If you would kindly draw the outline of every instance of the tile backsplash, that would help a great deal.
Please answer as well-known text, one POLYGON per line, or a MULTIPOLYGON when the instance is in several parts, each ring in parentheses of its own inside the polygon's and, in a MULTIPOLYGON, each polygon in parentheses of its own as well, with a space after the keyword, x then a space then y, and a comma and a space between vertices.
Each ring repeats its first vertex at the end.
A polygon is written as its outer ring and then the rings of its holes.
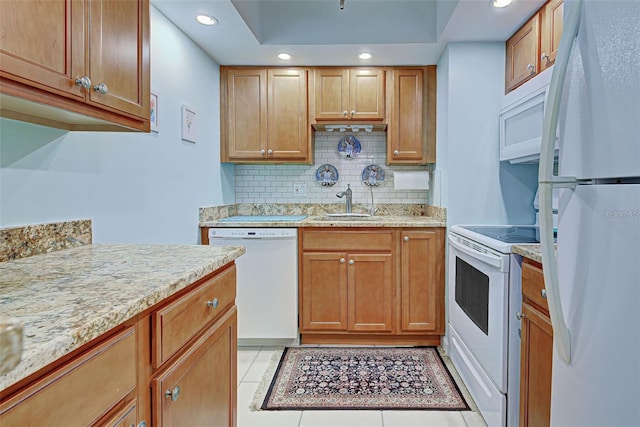
POLYGON ((394 190, 394 171, 431 171, 429 166, 386 166, 386 132, 370 132, 346 133, 354 135, 361 142, 361 152, 352 160, 346 159, 337 151, 338 143, 345 133, 340 132, 315 132, 315 164, 311 166, 307 165, 235 165, 235 203, 344 203, 343 199, 336 198, 336 193, 345 189, 349 183, 353 192, 353 203, 367 203, 370 199, 369 189, 362 181, 362 170, 372 163, 381 166, 385 174, 384 183, 373 188, 375 203, 402 204, 427 204, 428 190, 394 190), (332 164, 337 170, 340 177, 334 186, 323 186, 316 181, 316 169, 325 164, 332 164), (294 195, 295 184, 304 184, 304 196, 294 195))

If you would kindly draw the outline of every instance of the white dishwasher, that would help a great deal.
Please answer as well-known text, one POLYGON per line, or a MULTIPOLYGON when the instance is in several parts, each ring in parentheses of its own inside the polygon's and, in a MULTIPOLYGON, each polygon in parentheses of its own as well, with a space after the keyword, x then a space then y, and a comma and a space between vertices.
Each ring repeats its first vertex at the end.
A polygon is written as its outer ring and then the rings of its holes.
POLYGON ((236 301, 238 309, 238 345, 253 345, 298 344, 298 279, 297 228, 227 228, 219 227, 209 229, 209 244, 216 246, 244 246, 247 252, 235 260, 237 267, 237 294, 236 301))

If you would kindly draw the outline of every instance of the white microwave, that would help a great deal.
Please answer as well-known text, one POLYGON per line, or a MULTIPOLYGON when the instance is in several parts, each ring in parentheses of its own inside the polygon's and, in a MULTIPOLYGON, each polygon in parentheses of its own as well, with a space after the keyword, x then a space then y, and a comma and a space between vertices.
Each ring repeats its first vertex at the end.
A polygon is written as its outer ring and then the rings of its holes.
MULTIPOLYGON (((543 121, 552 68, 550 68, 513 91, 505 95, 502 109, 499 116, 500 161, 508 161, 512 163, 535 163, 539 161, 543 121)), ((556 156, 558 147, 556 142, 556 156)))

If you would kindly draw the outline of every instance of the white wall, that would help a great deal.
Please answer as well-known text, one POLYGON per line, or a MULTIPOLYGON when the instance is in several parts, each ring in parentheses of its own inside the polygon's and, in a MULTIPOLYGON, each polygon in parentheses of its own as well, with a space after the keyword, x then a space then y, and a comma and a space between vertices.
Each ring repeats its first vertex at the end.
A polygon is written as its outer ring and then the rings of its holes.
POLYGON ((151 11, 151 86, 159 95, 159 133, 115 133, 67 132, 5 119, 0 121, 0 226, 4 227, 85 218, 92 218, 94 243, 176 243, 193 244, 198 242, 198 207, 234 203, 234 172, 232 164, 221 166, 219 159, 219 66, 152 6, 151 11), (181 140, 181 104, 187 104, 196 110, 198 140, 196 144, 181 140))
POLYGON ((440 172, 441 195, 434 194, 434 198, 447 208, 447 225, 464 223, 493 224, 524 224, 533 223, 535 219, 532 205, 537 179, 537 167, 533 165, 513 165, 499 161, 498 126, 498 116, 504 92, 504 62, 505 54, 503 42, 489 43, 450 43, 438 63, 437 168, 440 172))

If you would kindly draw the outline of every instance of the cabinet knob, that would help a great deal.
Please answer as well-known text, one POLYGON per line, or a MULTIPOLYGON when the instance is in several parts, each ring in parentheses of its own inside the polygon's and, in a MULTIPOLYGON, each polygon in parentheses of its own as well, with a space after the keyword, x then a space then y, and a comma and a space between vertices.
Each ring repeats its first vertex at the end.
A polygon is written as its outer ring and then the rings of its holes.
POLYGON ((75 83, 76 86, 79 86, 88 89, 91 87, 91 81, 89 77, 87 76, 83 76, 76 78, 75 83))
POLYGON ((547 297, 547 293, 546 289, 543 288, 541 291, 541 297, 546 299, 547 297))
POLYGON ((535 66, 533 64, 529 64, 528 63, 527 68, 530 72, 534 72, 535 70, 535 66))
POLYGON ((273 154, 273 150, 272 149, 268 149, 267 153, 268 155, 272 155, 273 154))
POLYGON ((348 265, 353 265, 354 264, 354 260, 352 259, 350 259, 348 263, 350 264, 348 265))
POLYGON ((521 319, 526 317, 524 313, 518 312, 517 311, 516 316, 517 320, 521 320, 521 319))
POLYGON ((394 150, 393 154, 395 155, 399 155, 399 150, 394 150))
POLYGON ((346 110, 344 111, 343 112, 343 116, 346 117, 347 117, 348 113, 346 110))
POLYGON ((206 304, 208 307, 217 308, 219 304, 219 302, 218 298, 214 298, 213 301, 207 301, 206 304))
POLYGON ((145 421, 141 421, 140 424, 139 422, 137 427, 146 427, 147 425, 145 421))
POLYGON ((101 83, 93 87, 94 91, 98 92, 101 94, 108 94, 109 92, 107 85, 105 83, 101 83))
POLYGON ((409 237, 410 236, 404 236, 403 240, 406 242, 408 242, 410 240, 409 237))
POLYGON ((263 149, 261 149, 260 152, 260 154, 264 156, 266 153, 267 152, 263 149))
POLYGON ((356 110, 352 110, 351 113, 351 115, 352 117, 356 115, 356 110))
POLYGON ((176 386, 172 389, 174 390, 167 389, 164 394, 165 398, 171 398, 172 401, 176 401, 179 397, 180 393, 180 386, 176 386))
POLYGON ((541 61, 542 60, 544 61, 549 59, 549 55, 546 53, 542 53, 541 57, 541 61))
POLYGON ((346 262, 345 258, 340 258, 340 263, 345 263, 346 262))

